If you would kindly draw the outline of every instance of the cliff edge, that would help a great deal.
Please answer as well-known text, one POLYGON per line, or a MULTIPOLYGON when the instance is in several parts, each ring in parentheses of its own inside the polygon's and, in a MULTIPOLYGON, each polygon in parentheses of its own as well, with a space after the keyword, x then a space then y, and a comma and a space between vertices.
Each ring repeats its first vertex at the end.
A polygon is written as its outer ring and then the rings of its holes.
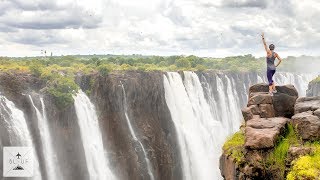
POLYGON ((293 85, 277 86, 276 88, 278 92, 271 96, 268 93, 268 84, 257 84, 250 87, 247 107, 242 109, 244 124, 240 127, 240 131, 236 133, 226 141, 223 147, 223 153, 220 158, 220 168, 222 176, 227 180, 262 179, 291 179, 315 179, 320 177, 320 140, 320 97, 304 97, 298 98, 297 91, 293 85))

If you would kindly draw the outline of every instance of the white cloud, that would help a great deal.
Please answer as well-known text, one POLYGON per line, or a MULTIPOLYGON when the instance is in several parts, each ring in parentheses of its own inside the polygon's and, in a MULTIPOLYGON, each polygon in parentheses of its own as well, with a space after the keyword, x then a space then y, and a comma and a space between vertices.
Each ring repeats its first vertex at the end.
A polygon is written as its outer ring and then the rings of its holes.
POLYGON ((260 56, 264 54, 259 34, 264 30, 268 42, 276 44, 276 49, 282 56, 306 54, 319 55, 320 31, 319 13, 320 9, 320 3, 315 0, 285 0, 281 1, 269 0, 223 0, 135 0, 80 0, 76 1, 68 0, 32 0, 28 1, 18 0, 0 0, 0 46, 2 50, 0 55, 20 56, 29 55, 38 55, 38 49, 50 49, 56 54, 125 53, 160 54, 164 55, 177 54, 195 54, 201 56, 225 56, 251 53, 260 56))

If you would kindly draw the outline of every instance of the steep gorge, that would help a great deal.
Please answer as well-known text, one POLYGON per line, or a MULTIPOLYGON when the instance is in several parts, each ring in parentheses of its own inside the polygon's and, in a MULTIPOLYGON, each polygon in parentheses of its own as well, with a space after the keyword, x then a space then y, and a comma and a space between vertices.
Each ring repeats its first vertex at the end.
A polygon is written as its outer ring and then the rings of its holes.
MULTIPOLYGON (((0 74, 1 116, 1 146, 24 145, 29 145, 33 144, 36 156, 39 160, 39 174, 33 179, 54 179, 58 177, 62 179, 100 179, 107 173, 115 179, 205 179, 209 177, 216 179, 221 179, 218 163, 222 145, 226 137, 238 129, 242 119, 240 109, 246 104, 248 97, 247 93, 249 86, 266 79, 263 75, 255 73, 179 72, 151 72, 128 71, 112 73, 106 76, 92 75, 80 75, 76 77, 76 81, 84 92, 89 94, 79 92, 75 97, 75 104, 64 109, 59 109, 50 95, 42 93, 47 83, 33 76, 24 74, 0 74), (21 134, 11 132, 10 128, 25 129, 30 135, 23 139, 29 143, 11 140, 22 138, 21 134), (81 127, 80 121, 83 116, 87 116, 85 127, 81 127), (13 123, 23 121, 24 118, 26 126, 22 128, 13 123), (101 131, 96 134, 89 130, 91 126, 101 131), (92 176, 97 174, 102 169, 104 175, 98 176, 92 176), (87 150, 92 143, 94 150, 87 150), (89 153, 99 153, 98 158, 93 155, 89 153), (47 163, 49 157, 51 164, 47 163)), ((283 84, 294 84, 300 95, 304 95, 309 81, 313 79, 314 75, 279 73, 276 77, 276 82, 283 84)))

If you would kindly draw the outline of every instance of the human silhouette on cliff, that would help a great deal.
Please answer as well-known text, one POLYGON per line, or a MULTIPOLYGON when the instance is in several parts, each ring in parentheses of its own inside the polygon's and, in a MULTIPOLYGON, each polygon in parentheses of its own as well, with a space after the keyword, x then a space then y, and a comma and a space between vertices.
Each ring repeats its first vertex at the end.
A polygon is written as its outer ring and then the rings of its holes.
POLYGON ((265 50, 267 54, 266 58, 267 68, 267 76, 269 84, 269 93, 272 97, 274 92, 275 94, 277 91, 275 87, 275 84, 273 80, 273 75, 274 75, 276 71, 276 67, 280 64, 282 60, 279 55, 275 52, 274 53, 275 46, 274 44, 270 44, 268 49, 264 36, 264 33, 261 34, 261 35, 265 50), (274 62, 276 58, 279 60, 277 64, 275 66, 274 62))

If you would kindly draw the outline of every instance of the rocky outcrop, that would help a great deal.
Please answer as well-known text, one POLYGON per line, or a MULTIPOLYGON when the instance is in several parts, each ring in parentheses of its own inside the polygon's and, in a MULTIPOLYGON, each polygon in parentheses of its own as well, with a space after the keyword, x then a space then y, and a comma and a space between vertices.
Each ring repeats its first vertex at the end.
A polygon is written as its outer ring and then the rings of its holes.
MULTIPOLYGON (((127 114, 139 139, 143 144, 151 164, 154 175, 157 179, 181 179, 182 175, 178 143, 177 137, 164 96, 163 79, 163 72, 141 72, 133 71, 112 73, 103 78, 97 74, 85 75, 80 74, 76 77, 76 81, 83 91, 87 92, 96 107, 103 136, 103 143, 108 149, 108 155, 110 163, 119 179, 149 179, 149 177, 142 153, 141 146, 136 143, 130 134, 124 111, 124 98, 127 98, 127 114), (120 84, 123 84, 126 93, 125 97, 120 84)), ((44 160, 44 156, 42 153, 40 134, 38 127, 36 113, 30 102, 28 96, 29 94, 33 97, 35 105, 40 109, 41 105, 39 100, 39 96, 43 96, 46 107, 46 112, 54 146, 64 179, 77 179, 81 180, 90 179, 84 154, 84 150, 74 106, 72 105, 64 109, 60 109, 54 104, 54 99, 42 91, 46 86, 46 82, 35 76, 28 74, 20 74, 0 73, 0 93, 6 97, 24 112, 26 120, 36 144, 41 167, 45 167, 44 160)), ((41 170, 43 175, 43 179, 48 179, 45 170, 41 170)), ((7 146, 12 145, 7 141, 2 141, 2 145, 7 146)), ((1 135, 5 133, 1 130, 6 128, 0 128, 1 135)))
POLYGON ((179 149, 177 142, 177 137, 170 113, 165 101, 163 82, 163 72, 151 72, 153 73, 134 71, 128 71, 124 73, 113 73, 106 76, 97 76, 92 80, 87 77, 83 78, 81 84, 87 85, 90 81, 94 82, 91 91, 91 98, 96 106, 99 119, 103 129, 103 142, 109 147, 111 164, 115 168, 120 179, 148 179, 149 177, 142 153, 141 147, 132 137, 126 118, 129 118, 137 137, 143 144, 152 167, 154 176, 160 179, 181 179, 182 174, 180 162, 179 149))
POLYGON ((242 153, 241 159, 234 159, 232 152, 224 151, 220 159, 220 167, 222 176, 228 180, 263 179, 285 179, 286 174, 290 168, 292 161, 298 157, 312 153, 312 148, 301 145, 293 144, 287 151, 288 153, 283 166, 283 171, 279 171, 278 167, 265 164, 271 162, 270 157, 274 152, 277 145, 288 132, 289 123, 292 123, 299 135, 305 140, 318 140, 320 136, 320 122, 319 118, 320 112, 319 108, 320 104, 320 98, 298 98, 298 94, 293 85, 277 86, 276 88, 278 92, 271 96, 268 93, 268 84, 256 84, 249 88, 249 98, 247 106, 241 110, 245 121, 244 132, 244 143, 240 152, 238 150, 236 153, 242 153))
POLYGON ((309 97, 320 96, 320 75, 318 78, 312 81, 308 84, 308 88, 306 92, 306 95, 309 97))
POLYGON ((245 143, 245 147, 251 149, 261 149, 270 148, 274 147, 277 140, 280 134, 284 134, 283 133, 285 129, 285 126, 289 120, 289 119, 281 117, 276 117, 274 118, 262 118, 252 119, 246 122, 245 135, 246 136, 245 143))
POLYGON ((299 134, 302 138, 304 140, 312 140, 310 141, 319 140, 320 138, 320 97, 303 97, 298 99, 295 105, 295 114, 292 118, 293 122, 293 124, 296 128, 299 134))
POLYGON ((300 157, 305 155, 310 154, 314 151, 313 150, 311 147, 305 147, 301 146, 295 147, 297 146, 293 146, 291 147, 290 147, 288 151, 288 155, 287 162, 291 163, 294 160, 300 157))
POLYGON ((278 92, 271 96, 268 94, 269 88, 267 84, 260 83, 262 84, 257 84, 250 87, 249 92, 249 100, 247 105, 250 110, 244 109, 243 113, 245 120, 250 120, 250 111, 254 115, 260 115, 260 117, 267 117, 265 118, 274 117, 291 117, 294 113, 294 108, 295 102, 298 97, 298 93, 296 89, 291 85, 279 86, 275 87, 278 92))

